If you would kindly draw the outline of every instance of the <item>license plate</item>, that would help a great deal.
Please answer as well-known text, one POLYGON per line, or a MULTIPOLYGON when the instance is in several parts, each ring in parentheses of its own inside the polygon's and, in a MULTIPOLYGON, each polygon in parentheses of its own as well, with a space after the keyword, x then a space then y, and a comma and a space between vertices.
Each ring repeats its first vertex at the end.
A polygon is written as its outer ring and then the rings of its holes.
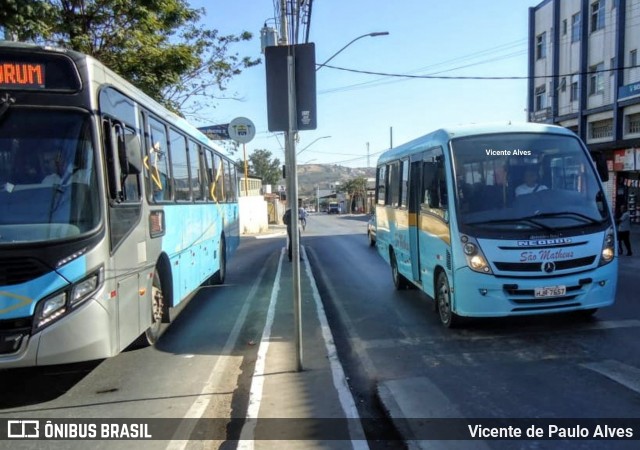
POLYGON ((535 288, 535 297, 539 298, 540 297, 551 297, 562 296, 566 294, 566 286, 562 285, 552 286, 535 288))

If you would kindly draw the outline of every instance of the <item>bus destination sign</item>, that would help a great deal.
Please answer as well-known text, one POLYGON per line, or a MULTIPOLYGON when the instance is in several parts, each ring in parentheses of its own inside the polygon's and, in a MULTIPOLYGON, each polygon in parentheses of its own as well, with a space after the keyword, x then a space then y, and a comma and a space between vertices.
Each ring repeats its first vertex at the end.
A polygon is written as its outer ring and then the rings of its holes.
POLYGON ((45 89, 45 68, 43 64, 24 62, 0 62, 0 87, 13 88, 45 89))

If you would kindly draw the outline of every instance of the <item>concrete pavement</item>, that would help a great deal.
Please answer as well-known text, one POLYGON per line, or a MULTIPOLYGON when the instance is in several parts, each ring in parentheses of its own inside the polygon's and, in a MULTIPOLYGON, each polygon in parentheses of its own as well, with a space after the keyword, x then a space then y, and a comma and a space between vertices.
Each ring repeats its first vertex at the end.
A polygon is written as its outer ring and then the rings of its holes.
MULTIPOLYGON (((358 418, 358 413, 343 370, 340 364, 318 291, 303 246, 301 268, 302 371, 297 371, 297 355, 295 340, 292 263, 287 260, 286 249, 282 249, 277 273, 272 290, 267 318, 260 343, 250 391, 247 418, 240 437, 238 449, 368 449, 368 445, 358 418)), ((281 238, 282 232, 279 227, 266 234, 271 237, 281 238)))

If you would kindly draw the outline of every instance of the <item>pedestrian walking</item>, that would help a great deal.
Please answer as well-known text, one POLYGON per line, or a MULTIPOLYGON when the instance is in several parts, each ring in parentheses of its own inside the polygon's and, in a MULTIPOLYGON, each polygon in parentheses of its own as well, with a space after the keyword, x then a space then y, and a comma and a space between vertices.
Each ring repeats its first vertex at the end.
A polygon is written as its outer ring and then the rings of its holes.
POLYGON ((627 251, 627 256, 632 256, 632 251, 630 241, 630 230, 631 226, 630 215, 627 209, 627 205, 622 205, 620 209, 620 216, 618 220, 618 240, 619 254, 622 255, 623 253, 623 242, 626 247, 627 251))
MULTIPOLYGON (((287 228, 288 243, 287 248, 288 246, 288 257, 289 261, 292 261, 292 227, 294 223, 300 223, 292 218, 291 208, 288 208, 285 212, 282 219, 287 228)), ((300 256, 301 261, 303 256, 300 256)), ((300 231, 299 234, 300 237, 300 231)))

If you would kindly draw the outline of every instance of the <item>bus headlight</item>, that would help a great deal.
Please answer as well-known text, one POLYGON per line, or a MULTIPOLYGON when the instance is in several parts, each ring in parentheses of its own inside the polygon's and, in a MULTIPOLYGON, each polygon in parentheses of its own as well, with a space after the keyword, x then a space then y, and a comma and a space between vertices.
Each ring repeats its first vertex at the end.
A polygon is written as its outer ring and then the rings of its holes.
POLYGON ((62 292, 42 301, 35 318, 35 326, 38 328, 42 327, 55 320, 66 312, 67 300, 67 292, 62 292))
POLYGON ((100 273, 96 273, 88 278, 78 283, 73 287, 69 301, 72 307, 76 305, 87 298, 92 293, 96 290, 99 285, 100 281, 100 273))
POLYGON ((473 270, 480 273, 488 274, 492 274, 492 271, 482 251, 477 243, 474 239, 467 236, 462 236, 461 240, 463 244, 463 251, 467 261, 467 265, 473 270))
POLYGON ((614 231, 612 227, 610 227, 605 234, 601 253, 601 257, 599 263, 600 266, 607 264, 613 260, 615 255, 615 246, 614 231))
POLYGON ((64 316, 84 301, 91 297, 100 287, 103 282, 103 268, 101 267, 87 277, 64 289, 40 301, 36 307, 33 323, 33 333, 37 332, 64 316))

